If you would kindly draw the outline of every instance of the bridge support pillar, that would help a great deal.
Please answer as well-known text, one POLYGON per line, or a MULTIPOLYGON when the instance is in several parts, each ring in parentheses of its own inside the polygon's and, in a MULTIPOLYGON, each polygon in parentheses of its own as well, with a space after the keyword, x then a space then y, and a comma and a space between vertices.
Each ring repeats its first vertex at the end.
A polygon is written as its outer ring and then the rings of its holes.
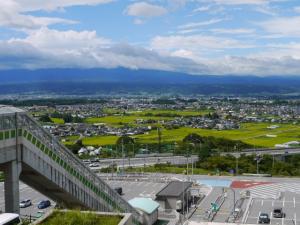
POLYGON ((19 193, 19 177, 21 170, 21 165, 16 160, 10 162, 6 164, 4 168, 5 178, 4 182, 5 202, 5 212, 10 213, 18 213, 18 215, 20 211, 19 208, 19 200, 20 202, 19 193))

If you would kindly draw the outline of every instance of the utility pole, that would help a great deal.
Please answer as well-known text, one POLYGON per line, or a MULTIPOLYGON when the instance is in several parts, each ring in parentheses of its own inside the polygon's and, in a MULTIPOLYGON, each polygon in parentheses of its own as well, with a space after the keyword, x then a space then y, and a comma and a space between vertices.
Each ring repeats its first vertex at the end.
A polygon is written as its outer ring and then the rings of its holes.
POLYGON ((239 164, 238 166, 239 162, 239 156, 236 156, 236 177, 239 173, 239 164))
POLYGON ((157 129, 158 139, 158 152, 161 153, 161 128, 158 127, 157 129))
POLYGON ((124 139, 122 136, 122 162, 123 170, 122 170, 124 174, 125 167, 124 169, 125 166, 124 163, 125 163, 124 160, 124 139))
POLYGON ((273 154, 272 156, 272 173, 274 170, 275 160, 275 156, 273 154))

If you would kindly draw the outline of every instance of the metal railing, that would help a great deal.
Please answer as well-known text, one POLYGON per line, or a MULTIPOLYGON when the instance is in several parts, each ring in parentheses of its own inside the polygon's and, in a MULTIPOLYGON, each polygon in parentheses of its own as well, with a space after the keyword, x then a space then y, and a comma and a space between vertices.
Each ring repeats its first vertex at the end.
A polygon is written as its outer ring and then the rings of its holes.
MULTIPOLYGON (((0 115, 0 130, 16 129, 16 131, 20 129, 29 131, 33 135, 37 138, 48 148, 56 154, 69 165, 76 170, 79 174, 97 187, 103 192, 104 192, 125 212, 132 213, 134 217, 138 220, 140 217, 140 215, 135 208, 134 208, 124 199, 107 184, 103 181, 92 171, 87 166, 83 164, 81 160, 76 157, 71 151, 64 146, 54 137, 47 131, 36 121, 30 116, 25 113, 14 113, 10 114, 0 115)), ((106 203, 101 203, 106 207, 108 211, 114 211, 114 208, 110 205, 106 203)))

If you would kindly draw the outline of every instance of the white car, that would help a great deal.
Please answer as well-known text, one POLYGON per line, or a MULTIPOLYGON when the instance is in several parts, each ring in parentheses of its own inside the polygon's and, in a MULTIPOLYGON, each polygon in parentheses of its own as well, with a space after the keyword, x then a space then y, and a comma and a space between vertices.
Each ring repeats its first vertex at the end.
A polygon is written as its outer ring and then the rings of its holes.
POLYGON ((24 199, 26 200, 22 200, 19 205, 20 208, 24 208, 28 207, 32 205, 32 203, 30 199, 24 199))

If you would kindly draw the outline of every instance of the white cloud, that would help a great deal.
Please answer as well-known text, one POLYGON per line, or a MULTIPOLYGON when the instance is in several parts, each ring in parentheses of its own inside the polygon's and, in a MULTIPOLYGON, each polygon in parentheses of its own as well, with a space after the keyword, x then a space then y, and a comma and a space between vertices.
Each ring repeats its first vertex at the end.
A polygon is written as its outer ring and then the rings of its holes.
POLYGON ((215 29, 211 29, 210 31, 214 32, 212 33, 225 34, 236 34, 234 35, 243 34, 251 34, 255 33, 255 30, 253 29, 239 28, 241 29, 229 29, 221 28, 217 28, 215 29))
POLYGON ((10 28, 19 29, 25 31, 33 29, 40 29, 38 28, 56 24, 73 24, 78 22, 61 18, 51 17, 45 17, 33 16, 26 13, 28 12, 40 10, 55 10, 60 9, 66 7, 77 5, 93 5, 111 2, 113 0, 56 0, 48 1, 26 0, 6 0, 4 1, 0 1, 0 26, 4 26, 10 28))
POLYGON ((211 9, 211 7, 212 6, 209 5, 205 6, 199 7, 193 10, 194 14, 196 12, 205 12, 211 9))
POLYGON ((163 7, 158 5, 150 4, 146 2, 137 2, 128 6, 125 11, 126 14, 131 16, 142 17, 148 18, 153 17, 161 16, 167 13, 167 10, 163 7))
POLYGON ((65 31, 61 31, 49 29, 44 27, 38 30, 30 32, 28 37, 24 39, 11 39, 10 42, 21 42, 28 43, 36 48, 54 52, 61 51, 71 51, 75 52, 76 50, 87 49, 91 49, 101 47, 105 47, 113 43, 109 39, 103 38, 97 36, 96 31, 82 31, 80 32, 71 30, 65 31))
POLYGON ((298 75, 300 72, 300 43, 290 43, 289 45, 269 44, 270 54, 260 55, 256 55, 245 57, 232 57, 232 56, 209 59, 201 57, 202 47, 210 47, 212 50, 216 48, 226 48, 237 47, 242 44, 235 41, 211 37, 193 36, 187 38, 181 37, 169 37, 169 39, 157 38, 160 43, 154 42, 154 47, 159 47, 158 50, 151 50, 127 44, 115 44, 104 38, 97 36, 96 32, 92 31, 60 31, 44 28, 31 32, 27 38, 21 39, 12 39, 8 41, 0 41, 0 69, 21 68, 35 69, 38 68, 109 68, 122 67, 136 69, 152 69, 200 74, 267 75, 298 75), (281 49, 279 56, 270 51, 281 49), (167 50, 163 53, 157 53, 161 50, 167 50))
POLYGON ((224 21, 224 19, 212 19, 210 20, 198 22, 193 22, 178 26, 178 29, 190 29, 203 26, 206 26, 218 23, 224 21))
POLYGON ((180 49, 184 49, 190 51, 202 53, 206 51, 210 52, 212 50, 235 49, 234 48, 242 49, 245 48, 253 48, 254 46, 249 44, 245 44, 233 39, 202 35, 191 35, 187 36, 177 35, 171 36, 158 36, 152 39, 151 44, 151 48, 161 51, 172 51, 180 49))
POLYGON ((300 13, 300 6, 296 6, 298 7, 294 7, 294 11, 297 13, 300 13))
MULTIPOLYGON (((36 0, 15 0, 13 1, 21 6, 22 6, 22 11, 34 11, 41 10, 50 11, 72 6, 89 5, 95 5, 109 3, 115 1, 113 0, 53 0, 49 1, 43 0, 42 1, 36 0)), ((0 4, 1 5, 3 1, 0 4)))
POLYGON ((295 37, 295 36, 299 37, 300 35, 300 29, 299 31, 300 23, 300 16, 296 16, 294 17, 277 17, 273 19, 258 23, 258 25, 262 27, 266 32, 277 35, 288 36, 295 37))
POLYGON ((229 5, 263 5, 267 4, 271 2, 270 0, 213 0, 214 2, 218 4, 229 5))

